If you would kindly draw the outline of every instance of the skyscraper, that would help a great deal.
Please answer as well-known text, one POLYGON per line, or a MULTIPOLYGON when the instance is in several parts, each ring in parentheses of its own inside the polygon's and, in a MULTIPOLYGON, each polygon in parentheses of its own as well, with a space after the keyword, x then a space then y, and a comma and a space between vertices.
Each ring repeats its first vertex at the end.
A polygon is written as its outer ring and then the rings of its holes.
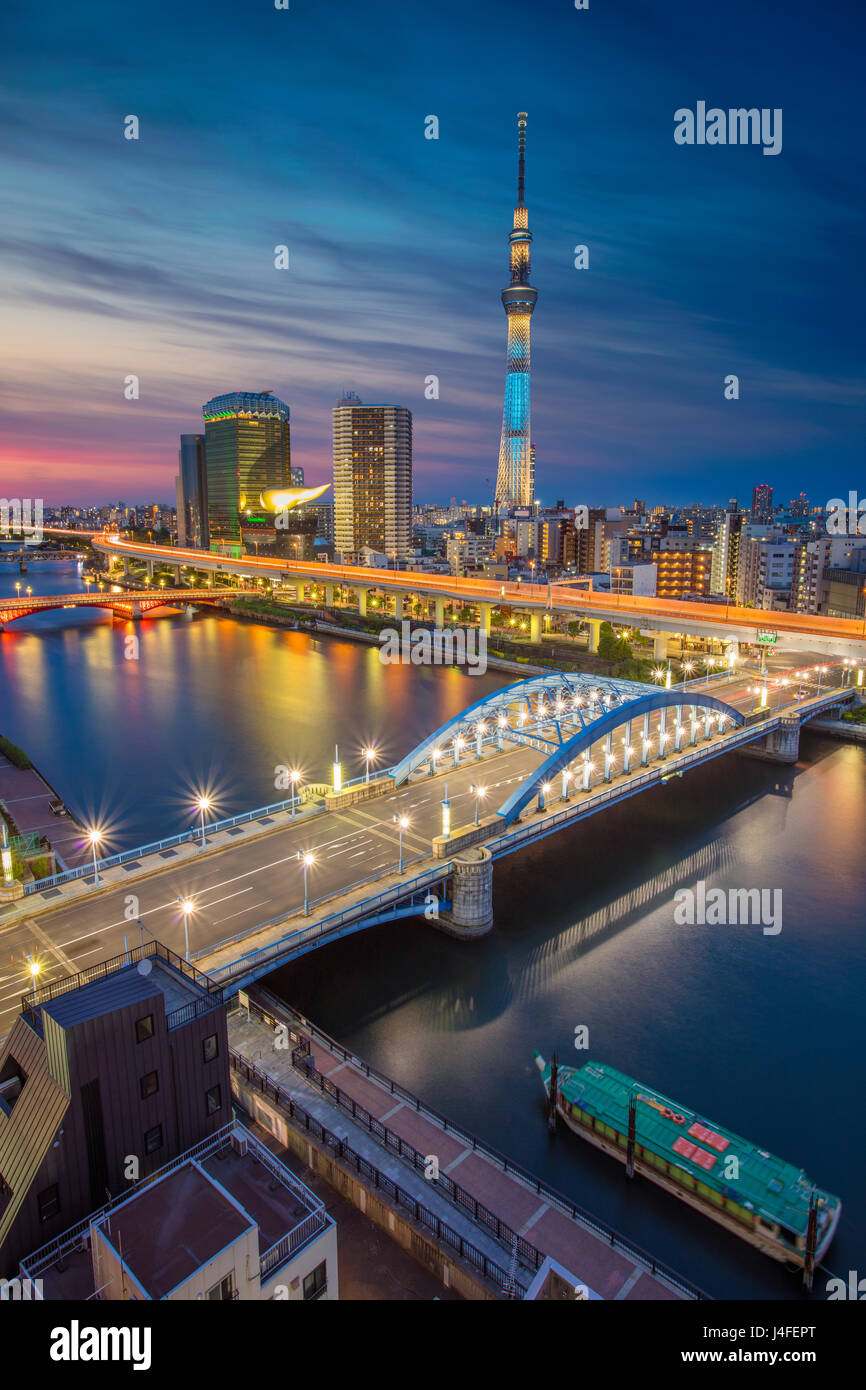
POLYGON ((530 322, 538 291, 529 284, 532 235, 528 227, 528 210, 524 204, 525 140, 527 115, 522 111, 518 116, 518 197, 509 239, 511 277, 509 286, 500 293, 508 321, 505 398, 495 497, 496 511, 506 511, 513 506, 531 506, 534 500, 534 462, 531 451, 530 428, 530 322))
POLYGON ((395 559, 405 559, 411 546, 412 526, 412 414, 407 408, 384 404, 363 404, 355 393, 345 393, 333 411, 334 489, 334 530, 336 551, 345 556, 358 556, 365 546, 395 559))
POLYGON ((244 519, 261 508, 261 494, 270 489, 287 489, 291 482, 290 451, 290 408, 270 392, 237 391, 213 398, 202 407, 205 424, 209 548, 222 553, 242 554, 241 526, 244 519))
POLYGON ((177 520, 178 545, 201 549, 208 549, 207 512, 207 488, 205 446, 205 436, 198 434, 182 434, 180 438, 179 461, 179 471, 176 482, 177 520))
POLYGON ((752 516, 754 520, 759 521, 769 520, 772 516, 773 494, 773 487, 767 483, 762 483, 753 488, 752 499, 752 516))

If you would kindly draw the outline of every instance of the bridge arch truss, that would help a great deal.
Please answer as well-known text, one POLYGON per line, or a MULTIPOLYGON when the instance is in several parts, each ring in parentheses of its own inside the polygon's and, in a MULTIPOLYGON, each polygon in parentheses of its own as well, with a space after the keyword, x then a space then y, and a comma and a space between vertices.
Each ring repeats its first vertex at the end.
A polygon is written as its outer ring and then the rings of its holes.
POLYGON ((481 758, 484 745, 495 742, 500 750, 507 744, 532 747, 542 754, 541 762, 496 810, 506 826, 516 820, 532 798, 545 796, 545 789, 557 774, 562 774, 564 796, 569 779, 583 775, 586 789, 594 768, 587 758, 594 743, 604 741, 604 777, 608 781, 613 760, 612 737, 616 729, 627 725, 630 744, 632 722, 641 720, 644 728, 638 738, 638 760, 644 765, 648 760, 650 719, 658 714, 658 737, 662 751, 678 751, 683 742, 695 743, 701 718, 708 738, 714 722, 720 731, 726 724, 743 724, 744 714, 717 697, 691 688, 658 689, 639 682, 582 674, 557 673, 520 680, 478 700, 429 735, 391 771, 397 786, 426 766, 429 773, 447 768, 449 756, 458 767, 464 751, 475 745, 476 756, 481 758), (668 711, 675 715, 673 728, 668 730, 668 711))

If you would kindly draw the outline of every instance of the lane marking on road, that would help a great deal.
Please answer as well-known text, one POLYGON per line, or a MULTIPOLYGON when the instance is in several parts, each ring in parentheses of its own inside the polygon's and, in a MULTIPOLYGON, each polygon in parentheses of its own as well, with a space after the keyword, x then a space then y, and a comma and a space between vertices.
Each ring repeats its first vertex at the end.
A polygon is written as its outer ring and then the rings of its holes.
POLYGON ((56 942, 32 919, 26 919, 25 924, 32 932, 43 948, 55 956, 57 960, 70 974, 74 975, 78 973, 78 967, 56 942))

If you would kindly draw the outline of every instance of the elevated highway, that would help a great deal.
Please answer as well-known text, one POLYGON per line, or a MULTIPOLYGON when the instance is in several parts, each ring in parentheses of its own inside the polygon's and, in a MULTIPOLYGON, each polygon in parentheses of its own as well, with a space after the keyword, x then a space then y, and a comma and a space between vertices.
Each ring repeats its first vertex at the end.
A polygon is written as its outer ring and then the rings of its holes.
POLYGON ((105 556, 167 566, 178 571, 182 565, 204 572, 325 588, 325 605, 330 606, 338 585, 353 592, 360 612, 365 613, 369 593, 378 592, 393 597, 395 616, 403 617, 403 600, 411 594, 434 601, 437 626, 444 626, 444 606, 447 601, 477 608, 477 622, 489 631, 491 609, 504 603, 528 614, 534 641, 540 636, 544 611, 585 620, 590 630, 590 650, 595 650, 601 621, 641 628, 660 635, 679 634, 712 638, 724 644, 755 643, 759 632, 770 629, 789 652, 818 650, 833 657, 866 660, 866 619, 836 618, 738 607, 734 604, 697 603, 607 593, 561 584, 550 585, 494 582, 475 578, 424 574, 416 572, 249 556, 233 558, 195 549, 125 541, 117 534, 45 528, 45 534, 85 536, 105 556))

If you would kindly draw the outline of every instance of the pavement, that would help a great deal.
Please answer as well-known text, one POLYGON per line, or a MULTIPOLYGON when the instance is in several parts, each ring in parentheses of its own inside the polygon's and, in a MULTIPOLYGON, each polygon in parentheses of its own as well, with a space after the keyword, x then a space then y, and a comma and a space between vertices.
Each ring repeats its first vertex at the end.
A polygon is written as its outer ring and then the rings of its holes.
POLYGON ((35 834, 48 839, 58 858, 58 869, 63 870, 81 862, 83 830, 71 815, 59 816, 50 811, 50 803, 61 799, 35 768, 22 769, 15 766, 4 756, 0 754, 0 798, 17 826, 21 835, 35 834))
MULTIPOLYGON (((189 917, 190 952, 194 958, 207 952, 206 970, 217 956, 227 959, 254 949, 291 930, 291 918, 300 930, 316 919, 304 916, 304 877, 297 853, 310 851, 316 858, 308 873, 310 901, 338 898, 362 880, 374 879, 376 893, 396 879, 400 837, 394 816, 408 816, 411 825, 403 832, 404 859, 422 855, 424 860, 407 868, 407 875, 419 872, 430 860, 432 838, 441 829, 441 803, 447 783, 453 831, 472 822, 476 803, 470 785, 483 779, 488 791, 483 810, 489 815, 539 762, 537 750, 513 746, 498 754, 494 748, 478 765, 473 748, 464 749, 461 764, 430 778, 423 774, 397 790, 361 804, 292 821, 285 812, 224 831, 202 852, 196 841, 104 872, 98 893, 87 879, 6 906, 0 914, 0 1037, 8 1031, 30 982, 26 960, 38 951, 41 985, 117 955, 146 936, 153 936, 180 954, 187 952, 180 900, 191 899, 195 907, 189 917), (262 932, 262 924, 273 922, 278 926, 262 932)), ((709 684, 709 692, 745 711, 754 707, 755 675, 748 675, 709 684)), ((646 772, 635 752, 630 777, 646 772)), ((561 809, 557 787, 547 813, 561 809)), ((320 917, 335 909, 332 903, 317 910, 320 917)), ((592 752, 598 768, 601 763, 598 745, 592 752)), ((613 784, 623 786, 627 778, 620 773, 613 784)), ((770 708, 777 703, 771 688, 770 708)))
MULTIPOLYGON (((332 1049, 319 1033, 298 1028, 309 1038, 315 1068, 391 1131, 426 1156, 435 1156, 441 1169, 467 1193, 544 1254, 552 1257, 605 1300, 678 1300, 685 1297, 627 1248, 613 1247, 608 1236, 563 1208, 552 1193, 531 1176, 502 1171, 502 1160, 467 1138, 430 1111, 407 1103, 384 1082, 364 1072, 362 1059, 348 1059, 332 1049)), ((478 1222, 453 1201, 406 1158, 399 1157, 393 1141, 386 1147, 375 1139, 361 1119, 359 1123, 291 1065, 291 1051, 274 1047, 274 1030, 254 1017, 236 1013, 229 1018, 229 1045, 279 1085, 315 1117, 506 1271, 511 1270, 512 1254, 508 1241, 499 1242, 490 1235, 486 1223, 478 1222)), ((527 1286, 534 1272, 527 1265, 519 1271, 527 1286)))

